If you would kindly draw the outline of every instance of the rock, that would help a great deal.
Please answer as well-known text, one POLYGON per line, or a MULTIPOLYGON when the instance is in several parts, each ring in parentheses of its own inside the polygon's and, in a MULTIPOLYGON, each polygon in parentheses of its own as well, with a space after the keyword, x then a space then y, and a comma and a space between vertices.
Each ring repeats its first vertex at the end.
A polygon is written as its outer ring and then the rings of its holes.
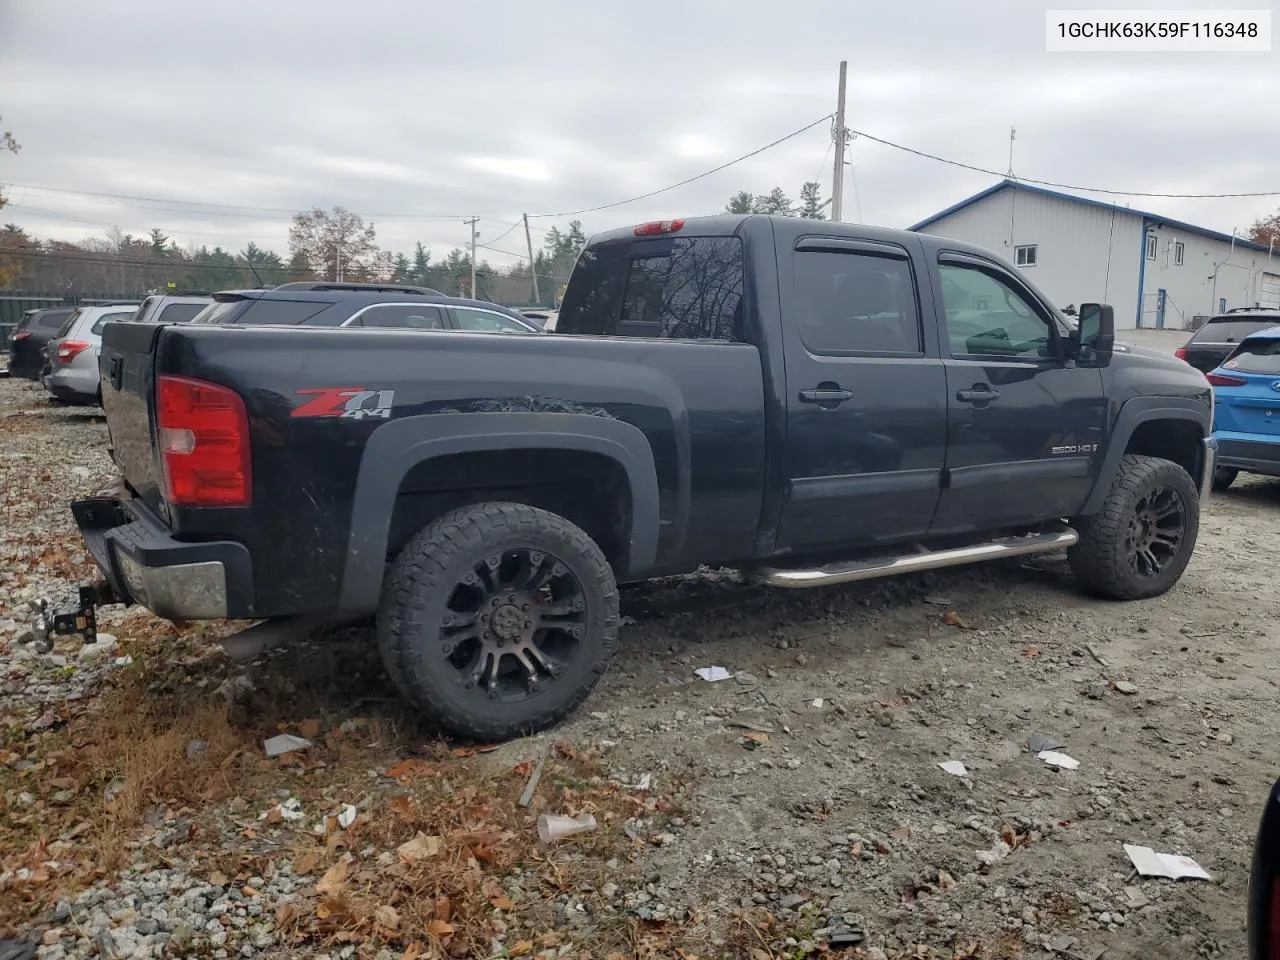
POLYGON ((1090 699, 1101 700, 1107 695, 1107 685, 1102 682, 1093 682, 1087 687, 1086 694, 1090 699))
POLYGON ((140 918, 134 924, 136 931, 143 936, 150 936, 156 934, 159 930, 159 925, 156 920, 148 918, 140 918))
POLYGON ((1138 887, 1125 887, 1124 892, 1126 899, 1126 905, 1132 910, 1137 910, 1149 905, 1149 900, 1143 892, 1138 887))
POLYGON ((1130 681, 1121 680, 1114 683, 1115 689, 1122 694, 1129 695, 1136 695, 1138 692, 1138 687, 1130 681))
POLYGON ((792 894, 785 896, 780 902, 781 909, 793 910, 807 901, 807 897, 800 894, 792 894))

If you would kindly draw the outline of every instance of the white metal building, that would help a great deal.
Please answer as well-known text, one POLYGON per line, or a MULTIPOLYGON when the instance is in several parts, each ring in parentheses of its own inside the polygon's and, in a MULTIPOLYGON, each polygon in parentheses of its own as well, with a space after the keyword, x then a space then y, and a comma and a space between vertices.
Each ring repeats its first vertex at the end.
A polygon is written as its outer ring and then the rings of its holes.
POLYGON ((908 229, 975 243, 1000 254, 1020 269, 1060 307, 1085 302, 1111 303, 1115 309, 1117 327, 1190 329, 1195 316, 1213 315, 1236 307, 1263 306, 1280 308, 1280 250, 1140 210, 1005 180, 916 224, 908 229))

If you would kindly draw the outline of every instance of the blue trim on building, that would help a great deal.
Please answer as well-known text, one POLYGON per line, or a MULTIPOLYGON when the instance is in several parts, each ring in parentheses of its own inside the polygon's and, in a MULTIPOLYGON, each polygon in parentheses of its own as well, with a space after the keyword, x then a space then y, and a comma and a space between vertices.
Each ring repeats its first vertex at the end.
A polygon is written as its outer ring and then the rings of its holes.
MULTIPOLYGON (((1122 213, 1127 213, 1139 216, 1157 226, 1172 227, 1190 233, 1230 243, 1232 239, 1231 235, 1165 217, 1159 214, 1096 200, 1011 180, 1004 180, 907 228, 910 231, 917 231, 1001 191, 1009 188, 1122 213)), ((1268 246, 1237 237, 1235 241, 1237 246, 1267 252, 1268 246)))
POLYGON ((1135 323, 1135 328, 1141 328, 1141 321, 1143 313, 1145 277, 1145 268, 1149 221, 1144 217, 1141 224, 1140 237, 1140 258, 1137 293, 1137 301, 1135 323))

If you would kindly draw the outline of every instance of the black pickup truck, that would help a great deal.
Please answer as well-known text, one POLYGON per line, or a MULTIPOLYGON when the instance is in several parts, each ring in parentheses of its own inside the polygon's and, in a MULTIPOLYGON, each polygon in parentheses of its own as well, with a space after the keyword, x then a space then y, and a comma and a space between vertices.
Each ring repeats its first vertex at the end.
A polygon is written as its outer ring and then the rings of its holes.
POLYGON ((74 516, 105 577, 98 601, 140 603, 168 619, 377 616, 377 638, 391 680, 414 705, 452 731, 486 739, 528 732, 557 722, 587 696, 614 652, 619 624, 617 583, 688 572, 702 565, 730 566, 771 587, 809 587, 1062 548, 1086 588, 1120 600, 1155 596, 1178 581, 1193 551, 1213 455, 1210 387, 1201 373, 1173 357, 1115 346, 1111 308, 1086 303, 1075 327, 1020 273, 979 248, 926 235, 801 219, 719 216, 645 224, 594 236, 572 272, 554 335, 534 337, 297 327, 107 324, 101 358, 104 405, 122 485, 113 493, 74 503, 74 516))

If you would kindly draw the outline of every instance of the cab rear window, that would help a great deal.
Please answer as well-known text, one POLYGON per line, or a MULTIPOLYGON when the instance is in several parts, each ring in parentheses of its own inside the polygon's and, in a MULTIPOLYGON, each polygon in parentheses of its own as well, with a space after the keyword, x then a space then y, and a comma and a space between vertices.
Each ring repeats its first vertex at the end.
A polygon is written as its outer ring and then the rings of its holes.
POLYGON ((564 333, 692 340, 742 340, 741 319, 744 282, 744 259, 741 241, 738 237, 668 237, 609 241, 584 249, 571 275, 557 321, 557 332, 564 333))
POLYGON ((1271 375, 1280 375, 1280 339, 1263 338, 1246 340, 1223 364, 1223 368, 1248 373, 1271 375))

